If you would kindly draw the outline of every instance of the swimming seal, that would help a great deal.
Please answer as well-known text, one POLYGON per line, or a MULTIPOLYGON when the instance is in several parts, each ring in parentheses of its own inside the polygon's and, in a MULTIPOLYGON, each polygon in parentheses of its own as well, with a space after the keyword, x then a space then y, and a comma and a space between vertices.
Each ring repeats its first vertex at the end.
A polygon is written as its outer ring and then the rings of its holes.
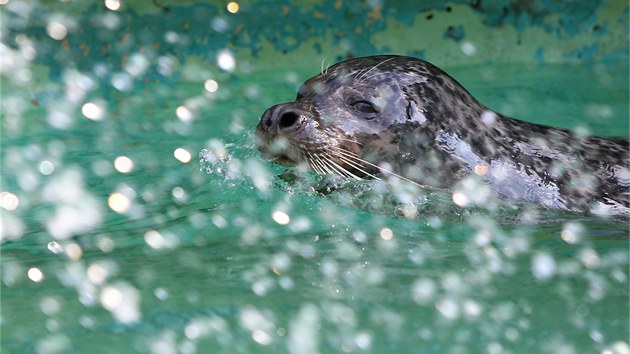
POLYGON ((436 66, 416 58, 400 56, 372 56, 343 61, 309 79, 300 87, 295 101, 276 105, 266 110, 257 126, 257 144, 264 157, 286 165, 297 165, 321 174, 334 174, 357 179, 394 175, 421 185, 450 189, 468 178, 479 178, 496 194, 517 200, 531 202, 550 208, 599 214, 630 216, 629 197, 629 139, 610 139, 581 135, 572 131, 525 122, 495 112, 480 103, 456 81, 436 66))

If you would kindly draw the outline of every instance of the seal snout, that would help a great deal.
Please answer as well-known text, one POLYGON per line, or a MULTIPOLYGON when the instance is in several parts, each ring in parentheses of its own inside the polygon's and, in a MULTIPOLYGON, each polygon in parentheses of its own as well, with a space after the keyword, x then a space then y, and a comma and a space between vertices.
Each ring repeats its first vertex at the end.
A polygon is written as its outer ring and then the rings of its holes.
POLYGON ((266 110, 261 118, 259 126, 262 130, 269 131, 279 131, 298 128, 299 122, 302 112, 299 110, 286 104, 279 104, 281 105, 276 105, 266 110))

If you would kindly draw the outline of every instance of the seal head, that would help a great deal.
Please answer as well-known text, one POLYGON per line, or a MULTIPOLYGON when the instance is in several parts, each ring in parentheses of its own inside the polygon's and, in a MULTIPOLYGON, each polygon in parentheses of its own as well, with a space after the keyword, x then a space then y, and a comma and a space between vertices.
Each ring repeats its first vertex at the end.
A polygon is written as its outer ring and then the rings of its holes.
POLYGON ((298 166, 322 174, 335 174, 355 179, 376 178, 391 175, 422 185, 451 189, 467 177, 479 178, 499 195, 559 209, 630 216, 628 201, 630 178, 628 150, 629 139, 610 139, 580 136, 570 131, 525 122, 501 115, 482 105, 456 81, 440 69, 421 59, 398 56, 373 56, 343 61, 308 80, 300 87, 295 101, 276 105, 265 111, 257 127, 257 142, 263 156, 285 165, 298 166))

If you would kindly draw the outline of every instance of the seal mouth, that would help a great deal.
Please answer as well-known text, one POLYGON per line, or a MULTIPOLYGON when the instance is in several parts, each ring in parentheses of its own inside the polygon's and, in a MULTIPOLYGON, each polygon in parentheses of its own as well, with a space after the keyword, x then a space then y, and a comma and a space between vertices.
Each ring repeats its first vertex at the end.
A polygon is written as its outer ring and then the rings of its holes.
POLYGON ((271 162, 277 163, 284 166, 288 166, 290 167, 295 166, 299 163, 295 159, 290 157, 288 154, 283 151, 279 151, 269 148, 268 144, 258 145, 258 148, 261 153, 262 158, 271 162))
POLYGON ((284 154, 280 154, 280 155, 271 156, 267 157, 266 158, 271 161, 282 165, 285 166, 296 166, 298 162, 296 162, 284 154))

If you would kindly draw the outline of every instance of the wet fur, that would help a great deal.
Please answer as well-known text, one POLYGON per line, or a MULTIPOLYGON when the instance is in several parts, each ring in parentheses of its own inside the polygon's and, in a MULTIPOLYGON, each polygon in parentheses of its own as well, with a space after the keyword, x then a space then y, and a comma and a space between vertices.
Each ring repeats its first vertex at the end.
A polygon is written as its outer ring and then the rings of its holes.
POLYGON ((270 148, 276 139, 286 139, 288 147, 282 152, 290 163, 307 165, 316 172, 338 174, 353 178, 374 177, 384 174, 393 174, 420 184, 450 189, 467 176, 473 175, 475 165, 488 165, 490 173, 480 177, 497 193, 509 198, 520 199, 558 209, 630 216, 628 199, 630 179, 628 150, 630 140, 580 136, 572 131, 529 123, 501 115, 482 105, 458 83, 440 69, 427 62, 415 58, 394 56, 376 56, 348 60, 332 66, 303 84, 296 101, 272 107, 263 116, 257 130, 260 150, 272 155, 279 153, 270 148), (369 98, 385 102, 380 121, 365 122, 353 115, 344 100, 354 95, 358 96, 369 91, 369 98), (298 116, 294 126, 282 127, 273 120, 284 109, 298 116), (494 121, 484 123, 483 114, 494 116, 494 121), (500 174, 495 171, 508 171, 505 180, 500 174))

